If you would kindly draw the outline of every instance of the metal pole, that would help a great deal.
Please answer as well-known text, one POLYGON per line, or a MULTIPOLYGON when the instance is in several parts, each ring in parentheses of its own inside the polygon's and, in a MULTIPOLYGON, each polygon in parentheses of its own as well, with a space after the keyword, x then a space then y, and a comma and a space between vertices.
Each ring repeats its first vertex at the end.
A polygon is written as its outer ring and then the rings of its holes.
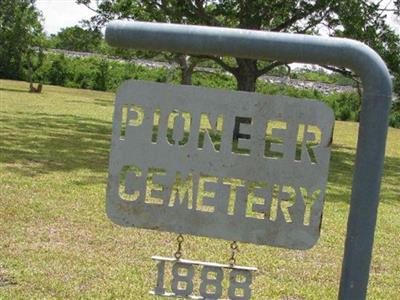
POLYGON ((363 91, 355 166, 343 264, 339 295, 339 299, 365 299, 367 288, 379 197, 381 177, 382 173, 389 112, 392 93, 391 80, 385 63, 371 48, 354 40, 294 34, 199 26, 137 22, 113 21, 106 27, 106 40, 111 46, 159 51, 167 51, 190 54, 226 56, 260 59, 277 60, 288 63, 295 62, 329 65, 349 68, 359 75, 362 81, 363 91))

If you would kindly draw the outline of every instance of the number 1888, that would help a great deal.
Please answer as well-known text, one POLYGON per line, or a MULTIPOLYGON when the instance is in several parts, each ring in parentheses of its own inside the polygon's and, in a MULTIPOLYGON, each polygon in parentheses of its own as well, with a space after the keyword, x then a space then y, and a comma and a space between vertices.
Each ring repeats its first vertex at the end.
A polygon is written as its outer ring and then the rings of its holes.
POLYGON ((168 258, 156 256, 152 258, 158 262, 157 269, 158 270, 156 287, 151 293, 155 295, 170 297, 184 297, 192 299, 222 299, 223 291, 224 269, 228 275, 227 298, 223 299, 239 300, 250 299, 251 294, 252 272, 256 271, 256 268, 234 266, 195 261, 185 260, 176 260, 173 258, 168 258), (166 262, 172 262, 170 288, 171 292, 167 292, 165 286, 165 266, 166 262), (195 295, 194 279, 195 275, 195 265, 199 266, 200 284, 198 290, 199 295, 195 295))

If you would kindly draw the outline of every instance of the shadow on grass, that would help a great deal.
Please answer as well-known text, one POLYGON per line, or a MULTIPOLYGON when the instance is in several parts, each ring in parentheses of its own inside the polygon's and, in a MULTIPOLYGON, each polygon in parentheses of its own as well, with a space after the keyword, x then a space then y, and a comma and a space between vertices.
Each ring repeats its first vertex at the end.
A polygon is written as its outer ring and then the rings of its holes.
POLYGON ((26 88, 22 89, 18 89, 8 88, 4 88, 0 87, 0 91, 14 92, 18 92, 18 93, 22 92, 25 93, 29 93, 28 87, 25 89, 26 88))
MULTIPOLYGON (((0 140, 0 160, 11 172, 17 172, 22 175, 29 176, 57 171, 71 171, 81 169, 86 169, 96 172, 106 173, 108 168, 108 161, 110 146, 112 123, 97 119, 78 116, 68 114, 56 115, 41 113, 28 114, 23 112, 14 114, 2 114, 0 121, 2 125, 3 136, 0 140)), ((334 202, 349 202, 350 196, 355 155, 353 149, 334 146, 332 152, 328 182, 327 201, 334 202)), ((396 200, 395 190, 400 172, 400 158, 387 157, 385 163, 384 180, 389 189, 386 194, 384 201, 396 200)), ((90 184, 99 179, 94 179, 86 183, 90 184)))
MULTIPOLYGON (((327 200, 331 202, 344 202, 349 203, 350 201, 355 159, 355 149, 341 146, 333 146, 331 156, 328 183, 327 200)), ((386 184, 394 187, 398 185, 398 180, 400 172, 400 159, 392 157, 385 157, 383 180, 386 184)), ((387 202, 396 201, 395 191, 391 188, 389 193, 386 193, 383 201, 387 202)))
MULTIPOLYGON (((92 101, 90 101, 90 103, 104 107, 109 107, 114 106, 114 100, 112 99, 103 99, 97 98, 92 101)), ((71 103, 82 104, 82 100, 66 100, 66 102, 71 103)))
POLYGON ((0 141, 0 162, 5 163, 7 168, 24 175, 30 176, 57 171, 67 171, 81 169, 87 169, 97 172, 106 172, 108 165, 108 158, 111 136, 111 122, 102 121, 97 119, 65 114, 59 115, 53 115, 42 113, 27 114, 23 113, 1 114, 3 136, 0 141))
POLYGON ((94 100, 94 104, 105 107, 112 106, 114 106, 114 100, 112 99, 103 99, 97 98, 95 99, 94 100))

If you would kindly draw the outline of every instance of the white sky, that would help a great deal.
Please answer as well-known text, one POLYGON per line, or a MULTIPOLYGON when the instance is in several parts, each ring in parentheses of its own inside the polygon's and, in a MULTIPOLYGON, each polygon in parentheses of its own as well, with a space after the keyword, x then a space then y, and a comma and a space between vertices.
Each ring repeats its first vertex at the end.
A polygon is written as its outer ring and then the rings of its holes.
POLYGON ((57 33, 60 29, 76 25, 82 20, 88 19, 95 14, 83 5, 79 5, 75 3, 75 0, 36 0, 36 7, 42 12, 44 20, 43 24, 45 29, 46 33, 51 34, 57 33))
MULTIPOLYGON (((94 13, 83 5, 79 5, 75 3, 75 0, 36 0, 36 7, 43 13, 44 21, 44 29, 49 34, 57 33, 62 28, 77 25, 81 20, 90 18, 94 13)), ((393 13, 387 12, 388 17, 387 18, 388 23, 400 34, 400 17, 393 16, 393 13)), ((382 0, 382 8, 389 4, 387 8, 394 8, 393 4, 393 0, 382 0)))

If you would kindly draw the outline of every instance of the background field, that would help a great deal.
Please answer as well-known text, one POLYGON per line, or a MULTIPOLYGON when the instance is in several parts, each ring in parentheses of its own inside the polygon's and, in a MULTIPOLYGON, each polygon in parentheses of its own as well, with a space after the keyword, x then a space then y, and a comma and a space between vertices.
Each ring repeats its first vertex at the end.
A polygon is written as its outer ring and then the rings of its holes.
MULTIPOLYGON (((155 254, 169 256, 176 250, 175 234, 120 227, 113 224, 106 218, 104 204, 114 95, 110 93, 45 86, 43 94, 29 94, 26 82, 0 80, 0 120, 1 124, 0 153, 0 299, 60 299, 64 298, 129 299, 155 299, 147 294, 155 283, 155 267, 150 257, 155 254)), ((358 123, 337 121, 335 127, 330 174, 320 241, 309 251, 292 251, 262 246, 240 244, 239 264, 257 266, 259 270, 254 282, 254 299, 336 299, 339 282, 358 123)), ((384 174, 369 290, 369 299, 398 299, 400 287, 400 184, 400 129, 389 128, 384 174)), ((229 257, 229 242, 189 236, 185 236, 183 247, 185 258, 226 263, 229 257)))

